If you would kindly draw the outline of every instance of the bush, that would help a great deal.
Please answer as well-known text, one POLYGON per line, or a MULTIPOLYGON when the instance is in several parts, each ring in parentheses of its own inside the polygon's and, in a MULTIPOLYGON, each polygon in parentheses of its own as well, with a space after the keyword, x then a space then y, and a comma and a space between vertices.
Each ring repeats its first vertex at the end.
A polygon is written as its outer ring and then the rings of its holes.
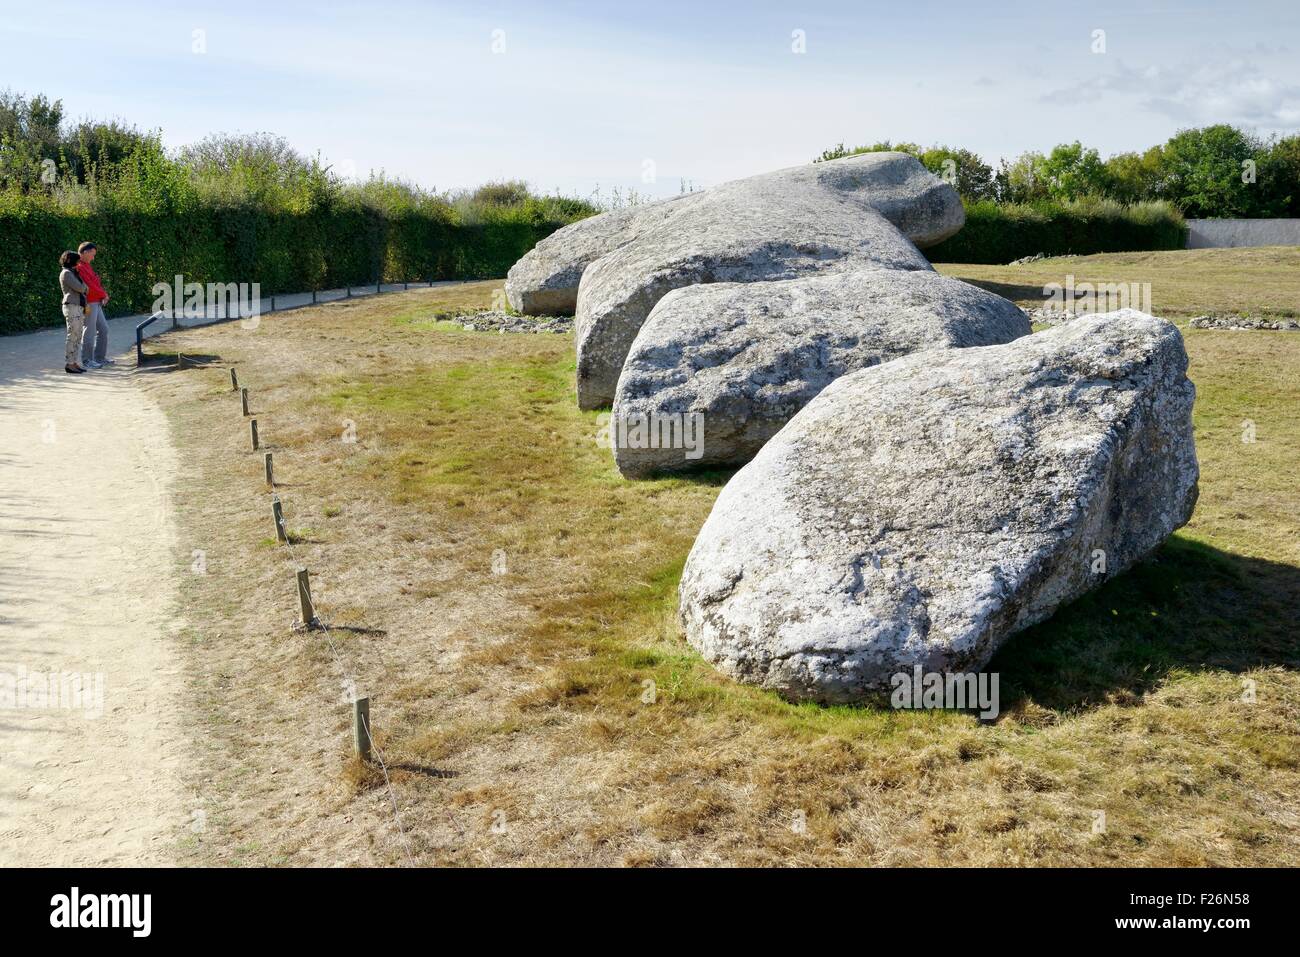
POLYGON ((928 258, 935 262, 1002 264, 1040 253, 1050 256, 1186 248, 1187 226, 1176 208, 1164 202, 1148 202, 1125 206, 1109 199, 1085 198, 1061 203, 1042 202, 1026 205, 1002 205, 989 201, 966 202, 966 225, 953 237, 925 251, 928 258))
POLYGON ((156 138, 140 137, 124 155, 82 177, 68 166, 56 182, 46 184, 13 161, 6 168, 24 173, 0 181, 0 303, 0 334, 62 324, 57 279, 59 253, 89 239, 101 247, 96 267, 112 297, 108 311, 113 315, 151 312, 154 284, 182 275, 186 282, 257 283, 263 296, 378 282, 486 278, 502 275, 538 241, 560 227, 597 211, 581 199, 533 196, 522 183, 492 184, 479 193, 453 198, 379 176, 359 185, 343 181, 316 162, 296 155, 282 139, 261 135, 211 138, 173 159, 156 138))
POLYGON ((173 155, 164 150, 159 136, 118 123, 64 123, 62 102, 0 91, 0 314, 0 334, 62 324, 57 263, 59 253, 89 239, 101 248, 95 265, 112 297, 108 312, 114 315, 149 312, 154 304, 153 285, 183 276, 186 283, 259 283, 262 296, 378 282, 486 278, 502 275, 537 242, 559 227, 599 211, 592 204, 576 198, 535 196, 522 181, 489 183, 475 192, 439 193, 380 175, 361 183, 350 182, 272 134, 214 135, 173 155))
POLYGON ((62 210, 52 205, 0 196, 0 241, 6 253, 0 259, 0 334, 61 324, 57 258, 61 252, 91 238, 101 247, 96 267, 112 297, 110 314, 149 313, 154 302, 153 285, 183 274, 186 282, 259 282, 262 296, 369 283, 500 277, 536 243, 565 222, 532 206, 496 208, 473 223, 460 222, 447 211, 415 210, 390 214, 356 203, 299 214, 248 207, 200 206, 182 211, 145 212, 104 205, 91 211, 62 210))

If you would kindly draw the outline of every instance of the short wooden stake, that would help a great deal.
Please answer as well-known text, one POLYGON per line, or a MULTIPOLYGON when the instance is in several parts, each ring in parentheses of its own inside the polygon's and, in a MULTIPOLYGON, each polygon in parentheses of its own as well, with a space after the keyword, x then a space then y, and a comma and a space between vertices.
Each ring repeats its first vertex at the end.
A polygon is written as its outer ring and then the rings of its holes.
POLYGON ((277 542, 288 544, 289 539, 285 525, 281 501, 278 496, 273 496, 272 501, 273 519, 275 524, 277 542))
POLYGON ((303 627, 310 628, 315 627, 317 623, 310 592, 309 573, 306 568, 302 568, 297 571, 297 585, 300 608, 301 623, 303 627))
POLYGON ((250 433, 252 450, 256 451, 260 449, 257 421, 256 419, 250 419, 250 433))
POLYGON ((273 463, 272 452, 268 451, 264 453, 264 468, 266 485, 270 488, 274 489, 273 468, 273 463))
POLYGON ((230 370, 230 376, 232 391, 237 391, 239 387, 236 370, 233 366, 230 370))
POLYGON ((370 730, 370 701, 368 697, 362 697, 354 700, 353 705, 354 729, 354 744, 357 757, 364 762, 370 762, 372 742, 370 730))
POLYGON ((180 370, 184 368, 184 358, 183 353, 178 352, 177 354, 176 361, 177 369, 180 370))
POLYGON ((240 390, 241 395, 242 411, 243 415, 247 417, 250 413, 249 411, 248 390, 246 387, 240 390))

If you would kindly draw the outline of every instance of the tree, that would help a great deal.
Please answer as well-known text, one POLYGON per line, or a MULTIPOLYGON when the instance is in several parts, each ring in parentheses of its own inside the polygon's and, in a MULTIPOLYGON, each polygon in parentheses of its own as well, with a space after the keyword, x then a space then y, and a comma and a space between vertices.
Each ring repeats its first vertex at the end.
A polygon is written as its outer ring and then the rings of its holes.
POLYGON ((1259 162, 1257 184, 1261 192, 1261 205, 1268 216, 1300 218, 1300 134, 1278 140, 1269 148, 1259 162))
POLYGON ((1163 195, 1165 171, 1162 147, 1154 146, 1142 153, 1130 152, 1117 154, 1104 161, 1107 180, 1107 195, 1125 204, 1156 200, 1163 195))
POLYGON ((296 151, 284 138, 267 133, 248 134, 215 134, 180 151, 179 160, 190 173, 203 195, 213 201, 235 205, 247 203, 302 213, 327 205, 338 192, 340 183, 316 158, 308 159, 296 151))
POLYGON ((214 172, 229 174, 241 169, 287 170, 308 168, 309 162, 291 146, 285 138, 268 133, 246 134, 214 134, 180 151, 180 159, 199 174, 214 172))
POLYGON ((963 198, 974 201, 994 198, 994 170, 972 151, 940 145, 929 148, 920 154, 919 159, 928 170, 952 183, 963 198))
POLYGON ((1106 170, 1096 149, 1085 149, 1078 140, 1070 144, 1060 144, 1053 148, 1041 165, 1040 172, 1046 179, 1046 187, 1051 197, 1058 200, 1072 200, 1087 196, 1102 196, 1106 194, 1107 180, 1106 170))
POLYGON ((1256 137, 1225 123, 1203 128, 1180 131, 1165 144, 1162 151, 1165 180, 1162 190, 1164 197, 1176 204, 1186 216, 1227 218, 1256 216, 1265 205, 1259 186, 1257 164, 1267 147, 1256 137), (1252 181, 1251 164, 1256 166, 1252 181))
POLYGON ((64 159, 68 173, 81 183, 87 183, 97 175, 110 177, 131 156, 151 141, 157 143, 160 139, 155 135, 148 135, 119 121, 97 122, 87 120, 80 123, 64 137, 64 159))
POLYGON ((1001 161, 994 183, 995 198, 1001 203, 1024 204, 1049 198, 1048 183, 1044 167, 1046 159, 1040 152, 1027 151, 1009 163, 1005 160, 1001 161))
POLYGON ((977 154, 965 149, 939 145, 923 148, 914 143, 904 142, 893 143, 886 140, 872 144, 848 149, 842 142, 821 154, 813 162, 823 162, 871 152, 902 152, 915 156, 931 172, 952 183, 962 197, 974 200, 993 198, 994 171, 977 154))
POLYGON ((30 98, 7 91, 0 91, 0 184, 15 185, 23 191, 51 184, 51 173, 61 161, 63 110, 61 101, 51 101, 39 94, 30 98))

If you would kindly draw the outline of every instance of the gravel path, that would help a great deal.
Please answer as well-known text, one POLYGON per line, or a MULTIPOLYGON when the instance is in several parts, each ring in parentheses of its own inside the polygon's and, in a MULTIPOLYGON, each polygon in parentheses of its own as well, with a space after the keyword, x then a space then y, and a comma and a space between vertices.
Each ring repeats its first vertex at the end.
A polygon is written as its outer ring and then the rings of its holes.
MULTIPOLYGON (((178 778, 183 751, 180 706, 183 683, 175 644, 178 568, 169 492, 176 465, 163 414, 132 382, 132 360, 120 354, 117 368, 73 377, 62 372, 63 329, 0 338, 0 667, 0 866, 165 864, 192 817, 178 778)), ((130 321, 111 322, 114 352, 124 349, 130 338, 130 321)))

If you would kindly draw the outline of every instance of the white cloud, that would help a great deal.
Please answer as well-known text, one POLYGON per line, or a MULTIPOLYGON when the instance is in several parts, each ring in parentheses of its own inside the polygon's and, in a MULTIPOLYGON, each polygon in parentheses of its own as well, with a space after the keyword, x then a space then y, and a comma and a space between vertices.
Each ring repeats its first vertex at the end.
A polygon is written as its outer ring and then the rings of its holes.
POLYGON ((1262 62, 1273 51, 1255 50, 1248 54, 1220 55, 1172 67, 1148 66, 1144 68, 1130 67, 1121 61, 1109 72, 1042 96, 1045 103, 1064 105, 1099 101, 1109 96, 1134 101, 1137 106, 1185 124, 1200 125, 1225 122, 1272 130, 1300 129, 1300 83, 1279 77, 1262 62))

